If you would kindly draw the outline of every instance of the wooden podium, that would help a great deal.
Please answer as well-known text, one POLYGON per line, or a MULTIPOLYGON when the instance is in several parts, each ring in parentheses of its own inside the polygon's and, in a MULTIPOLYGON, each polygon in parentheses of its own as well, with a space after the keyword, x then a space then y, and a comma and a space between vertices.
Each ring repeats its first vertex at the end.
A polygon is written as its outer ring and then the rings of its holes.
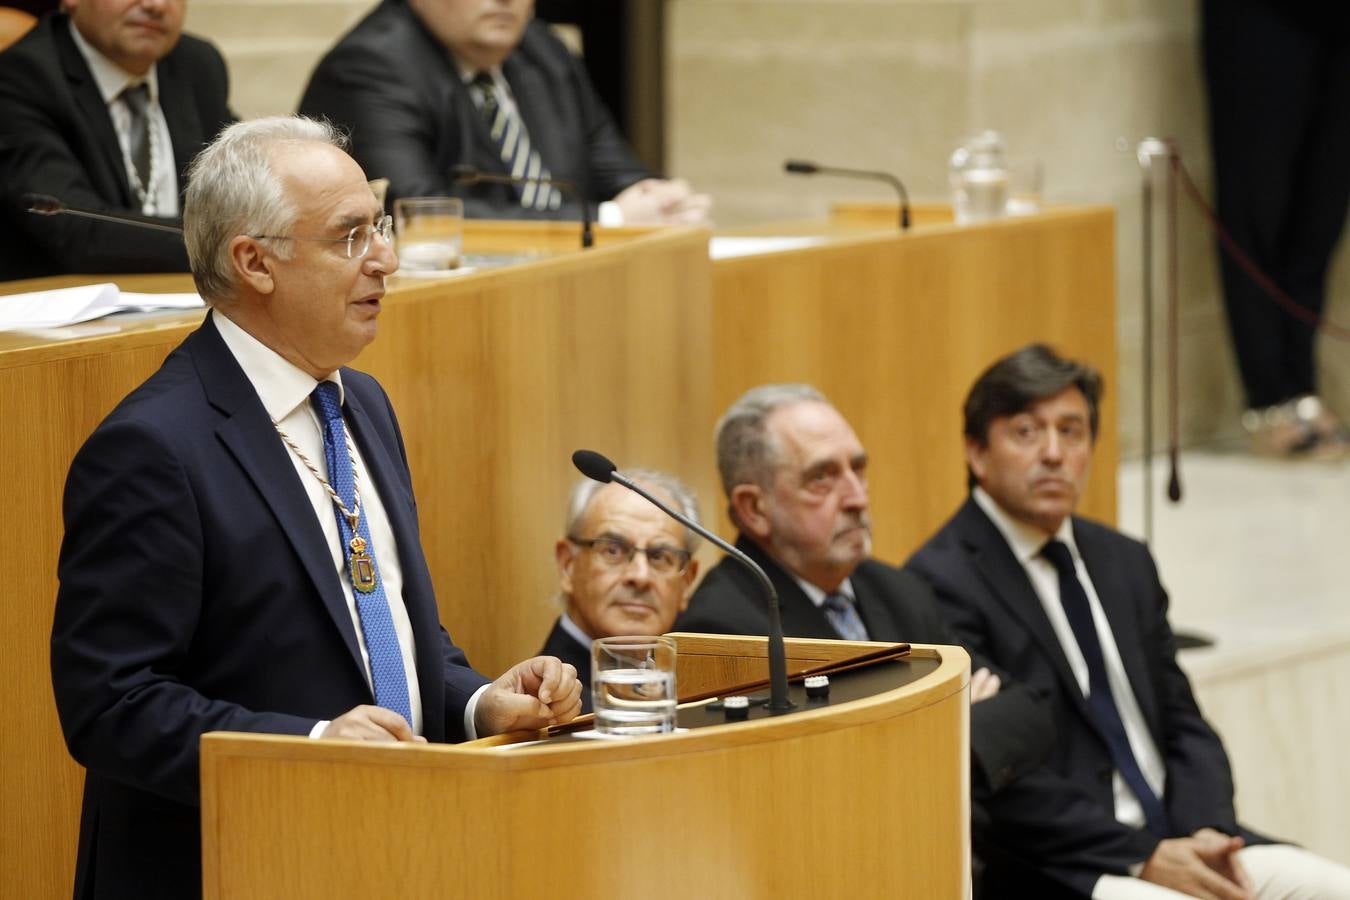
MULTIPOLYGON (((560 739, 525 745, 488 740, 452 746, 366 744, 226 733, 207 734, 202 741, 203 878, 205 900, 366 896, 513 898, 542 897, 756 898, 906 896, 960 900, 969 894, 968 654, 956 646, 916 646, 897 678, 908 683, 863 698, 766 718, 631 740, 560 739)), ((678 634, 681 694, 764 674, 765 639, 678 634)), ((789 671, 848 656, 874 645, 789 639, 789 671)))

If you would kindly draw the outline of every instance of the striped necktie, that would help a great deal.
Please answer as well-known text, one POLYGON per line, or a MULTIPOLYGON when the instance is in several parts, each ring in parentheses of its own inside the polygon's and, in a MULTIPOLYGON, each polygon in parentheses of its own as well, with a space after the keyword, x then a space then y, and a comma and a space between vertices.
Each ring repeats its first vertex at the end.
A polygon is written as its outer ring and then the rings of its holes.
MULTIPOLYGON (((471 82, 481 98, 480 112, 502 162, 512 176, 519 178, 535 178, 550 179, 551 175, 531 142, 522 119, 515 110, 499 103, 495 82, 488 72, 479 72, 471 82)), ((555 210, 561 207, 561 195, 557 189, 546 183, 530 182, 515 185, 522 207, 537 210, 555 210)))
POLYGON ((1089 600, 1078 576, 1071 552, 1065 543, 1052 539, 1041 549, 1041 555, 1051 563, 1057 571, 1060 589, 1060 601, 1088 668, 1089 680, 1087 703, 1091 721, 1106 744, 1112 762, 1140 803, 1150 832, 1161 839, 1170 835, 1168 819, 1163 803, 1147 782, 1130 746, 1127 734, 1109 683, 1101 644, 1098 637, 1089 600))
POLYGON ((151 141, 148 112, 149 94, 148 85, 143 82, 134 86, 129 86, 119 95, 128 110, 130 122, 128 137, 128 151, 139 181, 139 189, 144 193, 148 193, 151 167, 151 141))

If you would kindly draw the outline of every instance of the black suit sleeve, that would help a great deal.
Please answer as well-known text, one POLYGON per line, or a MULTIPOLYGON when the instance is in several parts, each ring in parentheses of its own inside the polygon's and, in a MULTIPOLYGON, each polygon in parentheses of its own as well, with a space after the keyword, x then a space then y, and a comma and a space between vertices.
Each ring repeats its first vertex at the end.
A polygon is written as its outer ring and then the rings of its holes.
POLYGON ((183 681, 192 673, 194 642, 212 640, 197 629, 203 610, 203 573, 207 554, 190 479, 168 442, 150 425, 126 420, 100 427, 76 456, 68 479, 64 507, 65 534, 59 561, 60 583, 52 631, 51 668, 57 709, 71 755, 81 764, 124 783, 194 806, 198 799, 198 740, 203 733, 219 730, 307 735, 318 719, 257 711, 207 697, 183 681))

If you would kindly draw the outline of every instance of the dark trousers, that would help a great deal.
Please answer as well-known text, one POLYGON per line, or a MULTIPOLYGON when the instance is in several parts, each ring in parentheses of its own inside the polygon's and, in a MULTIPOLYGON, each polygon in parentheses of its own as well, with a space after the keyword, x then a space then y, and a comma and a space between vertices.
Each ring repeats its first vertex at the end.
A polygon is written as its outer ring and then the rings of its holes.
MULTIPOLYGON (((1203 57, 1210 112, 1210 130, 1219 217, 1240 247, 1296 302, 1319 315, 1324 306, 1327 268, 1343 226, 1350 192, 1350 16, 1341 4, 1314 0, 1202 0, 1203 57)), ((1236 356, 1249 408, 1273 405, 1316 390, 1313 327, 1290 316, 1221 250, 1223 292, 1236 356)))

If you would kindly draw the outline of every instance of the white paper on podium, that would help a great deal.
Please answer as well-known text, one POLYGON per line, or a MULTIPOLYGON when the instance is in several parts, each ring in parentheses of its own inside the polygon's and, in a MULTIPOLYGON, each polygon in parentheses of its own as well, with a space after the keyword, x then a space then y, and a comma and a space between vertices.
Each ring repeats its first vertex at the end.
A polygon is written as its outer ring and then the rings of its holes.
POLYGON ((826 238, 821 236, 771 236, 761 237, 715 236, 709 240, 709 257, 714 260, 800 249, 826 242, 826 238))
POLYGON ((18 294, 0 297, 0 331, 48 328, 88 321, 123 311, 145 311, 161 309, 185 309, 202 308, 205 304, 197 294, 153 294, 122 292, 112 283, 97 284, 18 294))

